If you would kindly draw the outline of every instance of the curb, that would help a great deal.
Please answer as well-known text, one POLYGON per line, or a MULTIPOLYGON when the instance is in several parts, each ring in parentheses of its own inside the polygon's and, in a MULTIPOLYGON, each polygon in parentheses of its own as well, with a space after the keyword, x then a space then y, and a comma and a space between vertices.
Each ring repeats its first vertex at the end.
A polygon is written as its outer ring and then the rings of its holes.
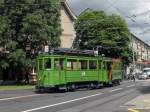
POLYGON ((128 109, 128 112, 140 112, 140 111, 133 109, 128 109))
POLYGON ((5 92, 18 91, 30 90, 34 90, 34 88, 26 88, 24 89, 12 89, 0 90, 0 93, 5 92))

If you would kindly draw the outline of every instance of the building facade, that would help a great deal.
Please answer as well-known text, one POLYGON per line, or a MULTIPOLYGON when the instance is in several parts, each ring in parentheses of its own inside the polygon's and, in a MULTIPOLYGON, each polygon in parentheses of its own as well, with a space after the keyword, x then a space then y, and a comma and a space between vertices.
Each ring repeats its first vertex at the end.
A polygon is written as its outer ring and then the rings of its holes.
POLYGON ((71 48, 74 40, 75 38, 74 22, 74 21, 76 18, 75 14, 73 12, 70 8, 66 0, 61 0, 61 18, 60 16, 61 22, 62 34, 60 38, 61 40, 61 46, 59 47, 64 48, 71 48))
MULTIPOLYGON (((74 21, 76 18, 75 14, 73 13, 68 4, 66 0, 60 0, 61 5, 60 8, 60 15, 61 25, 62 33, 60 37, 61 43, 60 47, 63 48, 71 48, 74 40, 75 38, 74 22, 74 21)), ((36 82, 36 74, 34 68, 29 76, 30 83, 31 82, 36 82)))
POLYGON ((149 45, 134 35, 132 33, 132 43, 131 43, 133 48, 133 52, 134 51, 137 58, 136 62, 135 60, 136 67, 142 70, 142 68, 146 67, 150 67, 150 45, 149 45))

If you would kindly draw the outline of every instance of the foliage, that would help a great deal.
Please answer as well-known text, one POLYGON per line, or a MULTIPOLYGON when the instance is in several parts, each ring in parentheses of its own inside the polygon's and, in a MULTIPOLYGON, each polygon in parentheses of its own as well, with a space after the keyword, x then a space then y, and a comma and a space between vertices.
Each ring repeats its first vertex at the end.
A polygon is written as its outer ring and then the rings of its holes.
POLYGON ((76 37, 75 41, 73 46, 76 48, 85 49, 92 49, 97 47, 98 46, 103 46, 98 48, 101 52, 101 54, 105 54, 105 56, 114 57, 116 58, 121 57, 127 61, 125 62, 129 63, 131 60, 130 53, 131 49, 129 49, 130 38, 130 34, 126 23, 121 17, 115 14, 110 15, 106 15, 103 11, 99 11, 87 10, 81 14, 78 18, 75 23, 76 37))
POLYGON ((31 67, 33 63, 35 56, 38 52, 39 50, 43 49, 43 46, 49 44, 53 47, 55 47, 59 46, 60 42, 60 33, 61 35, 60 20, 59 18, 60 14, 58 0, 4 0, 0 2, 0 48, 4 48, 3 49, 2 55, 0 55, 1 60, 0 61, 0 67, 1 69, 12 68, 19 67, 17 68, 31 67), (4 52, 7 51, 7 53, 4 52))
POLYGON ((1 86, 0 91, 13 90, 21 90, 30 89, 34 89, 34 86, 32 85, 12 85, 10 86, 1 86))

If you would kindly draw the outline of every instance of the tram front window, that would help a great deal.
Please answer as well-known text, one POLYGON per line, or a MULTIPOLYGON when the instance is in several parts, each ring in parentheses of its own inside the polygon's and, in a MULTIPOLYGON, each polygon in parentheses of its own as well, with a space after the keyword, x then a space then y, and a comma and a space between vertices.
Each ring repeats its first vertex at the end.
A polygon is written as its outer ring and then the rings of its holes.
POLYGON ((89 69, 97 69, 97 61, 95 60, 90 60, 89 63, 89 69))
POLYGON ((47 58, 45 58, 44 61, 44 69, 51 69, 51 59, 47 58))

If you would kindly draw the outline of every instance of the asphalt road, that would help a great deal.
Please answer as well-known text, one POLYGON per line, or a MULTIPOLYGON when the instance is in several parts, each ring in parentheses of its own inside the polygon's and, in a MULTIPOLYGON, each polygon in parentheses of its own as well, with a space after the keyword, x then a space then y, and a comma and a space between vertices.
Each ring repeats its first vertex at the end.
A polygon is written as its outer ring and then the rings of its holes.
POLYGON ((106 88, 95 90, 79 90, 74 92, 60 93, 53 93, 39 94, 35 94, 33 90, 16 91, 12 91, 12 93, 9 91, 0 91, 0 112, 127 112, 127 107, 124 106, 125 103, 133 99, 141 94, 144 94, 138 89, 142 86, 140 82, 133 83, 135 82, 129 81, 124 81, 126 82, 122 82, 122 84, 118 86, 106 88), (9 98, 8 95, 13 95, 9 98), (3 98, 2 96, 3 93, 3 98))

